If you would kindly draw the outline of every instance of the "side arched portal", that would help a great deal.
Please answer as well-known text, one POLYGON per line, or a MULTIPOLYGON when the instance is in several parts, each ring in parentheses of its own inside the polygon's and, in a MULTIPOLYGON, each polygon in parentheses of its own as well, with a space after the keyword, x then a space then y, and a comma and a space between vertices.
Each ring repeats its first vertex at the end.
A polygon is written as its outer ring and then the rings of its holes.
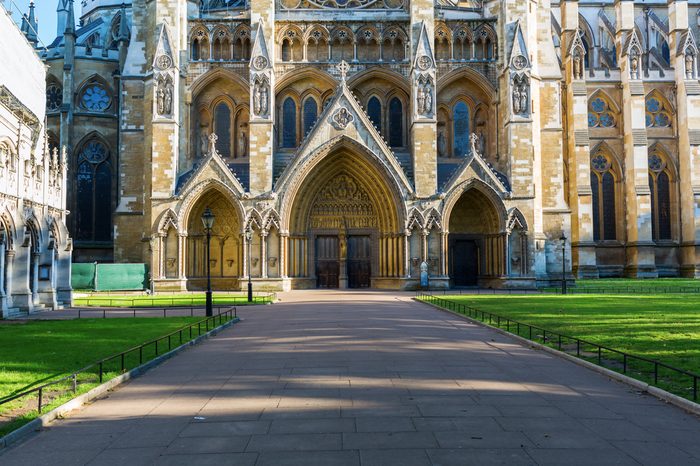
POLYGON ((206 285, 206 235, 201 218, 205 209, 209 207, 215 216, 215 220, 211 234, 210 253, 210 262, 212 282, 212 288, 222 290, 230 290, 239 289, 239 279, 243 273, 243 246, 240 216, 234 205, 226 196, 216 189, 210 189, 203 194, 191 208, 187 217, 187 232, 185 258, 187 281, 187 287, 191 290, 205 289, 206 285))
POLYGON ((491 198, 479 188, 469 188, 456 200, 447 214, 449 219, 448 256, 448 271, 452 287, 476 286, 485 286, 488 280, 503 277, 506 273, 506 235, 504 231, 505 212, 501 205, 497 206, 491 198))
POLYGON ((403 229, 398 208, 400 197, 387 178, 366 156, 344 146, 329 154, 313 168, 301 183, 292 200, 288 218, 289 234, 287 242, 288 274, 299 287, 346 288, 356 288, 382 286, 382 280, 397 280, 403 275, 404 259, 404 246, 403 229))

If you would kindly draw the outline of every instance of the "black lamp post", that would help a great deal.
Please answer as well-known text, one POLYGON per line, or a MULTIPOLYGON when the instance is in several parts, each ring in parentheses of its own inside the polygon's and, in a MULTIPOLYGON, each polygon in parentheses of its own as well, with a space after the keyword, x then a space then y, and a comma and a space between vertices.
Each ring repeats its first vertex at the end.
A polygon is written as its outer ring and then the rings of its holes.
POLYGON ((563 231, 560 239, 562 242, 562 286, 561 284, 562 291, 562 295, 566 295, 567 293, 566 277, 565 273, 566 259, 566 241, 567 239, 563 231))
POLYGON ((202 220, 207 239, 206 248, 207 285, 206 296, 206 316, 209 317, 213 315, 213 313, 211 279, 211 273, 210 249, 211 231, 214 223, 215 217, 210 208, 208 206, 202 214, 202 220))
POLYGON ((252 232, 249 226, 245 231, 245 235, 248 245, 248 294, 247 298, 249 303, 253 301, 253 293, 251 276, 252 274, 251 266, 252 236, 252 232))

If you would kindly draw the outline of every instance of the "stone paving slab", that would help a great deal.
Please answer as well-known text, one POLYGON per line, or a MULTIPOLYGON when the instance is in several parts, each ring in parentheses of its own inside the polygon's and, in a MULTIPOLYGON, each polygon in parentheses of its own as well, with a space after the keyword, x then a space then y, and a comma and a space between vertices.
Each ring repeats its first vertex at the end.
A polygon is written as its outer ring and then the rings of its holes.
POLYGON ((700 464, 700 419, 631 388, 552 355, 526 348, 508 337, 411 300, 409 294, 321 292, 280 293, 281 304, 238 309, 243 322, 192 348, 63 420, 57 421, 44 431, 0 453, 1 465, 208 465, 402 465, 577 465, 700 464))

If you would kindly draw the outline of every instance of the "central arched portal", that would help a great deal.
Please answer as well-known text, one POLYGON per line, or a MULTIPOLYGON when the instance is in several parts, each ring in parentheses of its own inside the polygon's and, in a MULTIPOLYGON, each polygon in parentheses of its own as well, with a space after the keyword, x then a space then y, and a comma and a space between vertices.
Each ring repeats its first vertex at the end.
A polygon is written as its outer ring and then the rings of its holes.
POLYGON ((397 204, 401 200, 381 172, 365 157, 348 149, 340 149, 328 155, 311 170, 294 197, 289 222, 288 271, 296 287, 341 288, 359 288, 389 286, 386 281, 398 280, 402 275, 404 242, 401 233, 397 204))

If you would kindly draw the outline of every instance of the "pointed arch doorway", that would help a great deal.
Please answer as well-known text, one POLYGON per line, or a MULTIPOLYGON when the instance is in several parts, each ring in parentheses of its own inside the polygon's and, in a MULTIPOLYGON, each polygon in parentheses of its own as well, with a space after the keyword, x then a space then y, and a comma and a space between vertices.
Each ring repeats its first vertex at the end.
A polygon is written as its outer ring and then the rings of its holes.
POLYGON ((403 265, 403 239, 399 232, 399 215, 397 207, 397 196, 383 174, 364 155, 346 147, 341 147, 328 155, 313 168, 301 183, 293 199, 289 222, 288 254, 289 276, 298 283, 295 287, 320 288, 366 288, 378 286, 379 279, 400 278, 403 265))

